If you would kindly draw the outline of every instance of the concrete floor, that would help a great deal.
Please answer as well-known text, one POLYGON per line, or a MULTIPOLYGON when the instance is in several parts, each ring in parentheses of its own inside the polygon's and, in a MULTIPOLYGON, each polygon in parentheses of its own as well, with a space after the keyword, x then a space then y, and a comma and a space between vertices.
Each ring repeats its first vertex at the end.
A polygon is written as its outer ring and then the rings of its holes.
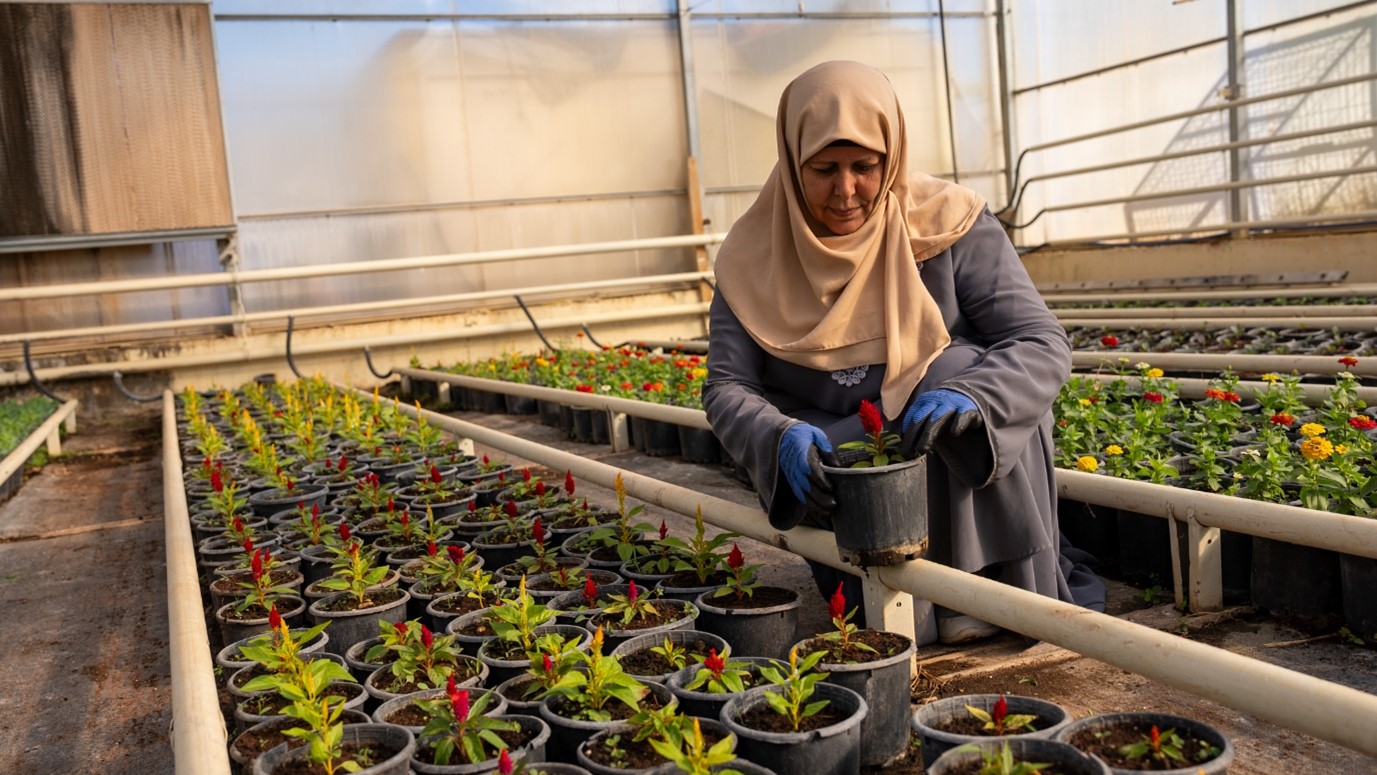
MULTIPOLYGON (((0 649, 10 670, 0 671, 0 759, 13 773, 50 773, 73 770, 116 774, 172 771, 167 732, 171 722, 162 541, 162 500, 157 407, 116 404, 80 414, 78 434, 64 442, 64 457, 30 479, 16 496, 0 506, 0 649)), ((1377 761, 1251 717, 1062 649, 1009 635, 966 648, 920 648, 915 703, 959 693, 991 691, 1034 696, 1059 702, 1079 715, 1112 710, 1157 709, 1198 717, 1223 729, 1238 749, 1234 773, 1377 773, 1377 761)), ((1242 608, 1221 616, 1182 617, 1168 605, 1148 607, 1138 589, 1111 583, 1111 610, 1156 628, 1185 632, 1193 639, 1377 694, 1377 651, 1348 645, 1335 638, 1278 647, 1306 635, 1242 608)), ((724 469, 566 441, 558 431, 539 425, 534 418, 455 413, 460 417, 736 502, 752 504, 755 498, 724 469)), ((740 542, 749 562, 762 564, 761 581, 802 590, 806 596, 798 633, 801 638, 829 628, 824 604, 802 560, 781 550, 745 539, 740 542)), ((673 533, 691 534, 692 519, 648 508, 647 518, 664 517, 673 533)), ((603 505, 616 503, 611 491, 582 483, 580 493, 603 505)), ((921 772, 916 766, 885 769, 893 773, 921 772)))

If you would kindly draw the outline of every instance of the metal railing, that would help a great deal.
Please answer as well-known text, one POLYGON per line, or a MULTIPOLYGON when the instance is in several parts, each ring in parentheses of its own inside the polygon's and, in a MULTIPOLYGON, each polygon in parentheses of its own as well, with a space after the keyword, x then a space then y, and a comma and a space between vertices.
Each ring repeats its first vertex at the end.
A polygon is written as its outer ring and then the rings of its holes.
POLYGON ((60 429, 64 429, 68 434, 76 432, 76 412, 78 405, 77 400, 68 400, 61 405, 0 462, 0 486, 8 481, 15 473, 19 471, 40 446, 45 444, 48 456, 54 458, 61 455, 60 429))

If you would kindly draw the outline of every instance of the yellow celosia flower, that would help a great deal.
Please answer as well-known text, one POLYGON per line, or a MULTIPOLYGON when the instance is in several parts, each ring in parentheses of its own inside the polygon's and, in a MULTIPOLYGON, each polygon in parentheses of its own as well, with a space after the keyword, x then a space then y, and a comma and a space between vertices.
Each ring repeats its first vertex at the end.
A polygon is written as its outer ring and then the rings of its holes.
POLYGON ((1153 367, 1147 370, 1146 375, 1149 378, 1160 378, 1164 376, 1164 373, 1162 369, 1153 367))
POLYGON ((1310 460, 1324 460, 1329 458, 1334 452, 1334 446, 1327 440, 1317 437, 1312 437, 1300 443, 1300 449, 1303 456, 1310 460))
POLYGON ((1322 425, 1315 423, 1305 423, 1299 430, 1300 434, 1308 438, 1313 438, 1323 434, 1327 431, 1322 425))
POLYGON ((1082 456, 1077 459, 1076 467, 1079 471, 1086 472, 1095 472, 1098 468, 1098 461, 1093 456, 1082 456))
POLYGON ((1115 456, 1123 455, 1124 451, 1119 445, 1112 444, 1106 447, 1105 451, 1106 455, 1115 456))
POLYGON ((1261 375, 1260 379, 1266 382, 1273 383, 1277 382, 1281 379, 1279 375, 1275 373, 1266 373, 1261 375))

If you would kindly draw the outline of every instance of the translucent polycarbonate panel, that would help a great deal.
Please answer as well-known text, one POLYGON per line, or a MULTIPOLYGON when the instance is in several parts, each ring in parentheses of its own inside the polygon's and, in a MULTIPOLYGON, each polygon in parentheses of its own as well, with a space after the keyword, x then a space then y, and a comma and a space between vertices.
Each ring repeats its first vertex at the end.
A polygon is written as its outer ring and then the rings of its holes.
POLYGON ((1200 0, 1178 3, 1161 0, 1150 2, 1129 2, 1098 0, 1037 0, 1011 3, 1011 30, 1013 46, 1013 88, 1020 89, 1117 64, 1223 36, 1226 29, 1226 0, 1200 0))
POLYGON ((955 13, 986 12, 993 4, 992 0, 946 0, 945 4, 939 4, 938 0, 801 0, 714 0, 697 0, 691 4, 693 14, 750 14, 754 13, 815 14, 832 14, 937 13, 941 5, 945 5, 945 11, 949 14, 955 13))
POLYGON ((683 187, 685 135, 676 33, 672 22, 417 22, 405 21, 321 22, 279 21, 224 21, 216 26, 236 205, 246 215, 346 208, 665 189, 683 187))
MULTIPOLYGON (((1321 13, 1352 4, 1352 0, 1272 0, 1257 2, 1251 0, 1247 2, 1239 2, 1240 10, 1245 29, 1253 29, 1283 22, 1312 14, 1321 13)), ((1354 13, 1366 15, 1372 15, 1372 8, 1359 8, 1335 14, 1333 18, 1354 13)))
MULTIPOLYGON (((321 264, 654 237, 688 233, 687 202, 681 195, 568 201, 509 206, 423 210, 353 215, 242 222, 239 243, 245 269, 253 269, 321 264)), ((252 311, 287 309, 294 307, 419 297, 689 271, 697 268, 690 249, 665 249, 358 275, 344 275, 300 281, 252 284, 245 287, 245 304, 252 311)))
POLYGON ((675 7, 675 0, 215 0, 215 13, 220 14, 308 15, 359 15, 384 16, 438 14, 490 15, 512 15, 641 14, 670 13, 675 7))
MULTIPOLYGON (((952 170, 939 26, 935 19, 880 20, 705 20, 692 24, 700 128, 704 150, 700 167, 705 188, 762 184, 776 160, 775 118, 779 97, 786 84, 809 67, 828 60, 852 59, 876 66, 890 76, 904 108, 909 140, 909 169, 944 175, 952 170)), ((949 24, 959 165, 971 169, 1002 166, 998 100, 993 73, 991 19, 952 19, 949 24)), ((730 207, 717 217, 729 217, 730 207)))
MULTIPOLYGON (((1019 244, 1173 227, 1180 224, 1216 222, 1224 195, 1213 193, 1139 203, 1076 208, 1035 217, 1043 207, 1220 184, 1228 179, 1223 154, 1215 153, 1161 163, 1028 183, 1014 221, 1033 224, 1018 234, 1019 244)), ((1014 105, 1019 146, 1023 148, 1219 103, 1218 91, 1224 76, 1224 46, 1219 44, 1169 58, 1020 95, 1014 105)), ((1028 153, 1022 165, 1020 183, 1039 173, 1061 171, 1228 142, 1225 126, 1217 114, 1184 121, 1180 120, 1028 153)))

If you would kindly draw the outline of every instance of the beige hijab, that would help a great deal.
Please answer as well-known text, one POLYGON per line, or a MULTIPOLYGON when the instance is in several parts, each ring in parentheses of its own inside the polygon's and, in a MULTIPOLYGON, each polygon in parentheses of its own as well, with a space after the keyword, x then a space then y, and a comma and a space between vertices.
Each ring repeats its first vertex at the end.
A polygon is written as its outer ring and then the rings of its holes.
POLYGON ((821 64, 803 73, 785 89, 777 111, 778 160, 754 205, 734 224, 714 264, 719 291, 752 337, 771 355, 808 368, 833 371, 882 362, 888 365, 880 396, 890 420, 898 416, 931 362, 950 342, 940 311, 920 280, 917 264, 944 251, 973 226, 985 203, 974 191, 921 174, 907 174, 905 123, 894 90, 884 74, 861 63, 840 61, 821 64), (863 226, 851 235, 818 237, 813 229, 826 233, 806 209, 799 177, 803 163, 830 143, 843 139, 886 155, 883 185, 863 226))

